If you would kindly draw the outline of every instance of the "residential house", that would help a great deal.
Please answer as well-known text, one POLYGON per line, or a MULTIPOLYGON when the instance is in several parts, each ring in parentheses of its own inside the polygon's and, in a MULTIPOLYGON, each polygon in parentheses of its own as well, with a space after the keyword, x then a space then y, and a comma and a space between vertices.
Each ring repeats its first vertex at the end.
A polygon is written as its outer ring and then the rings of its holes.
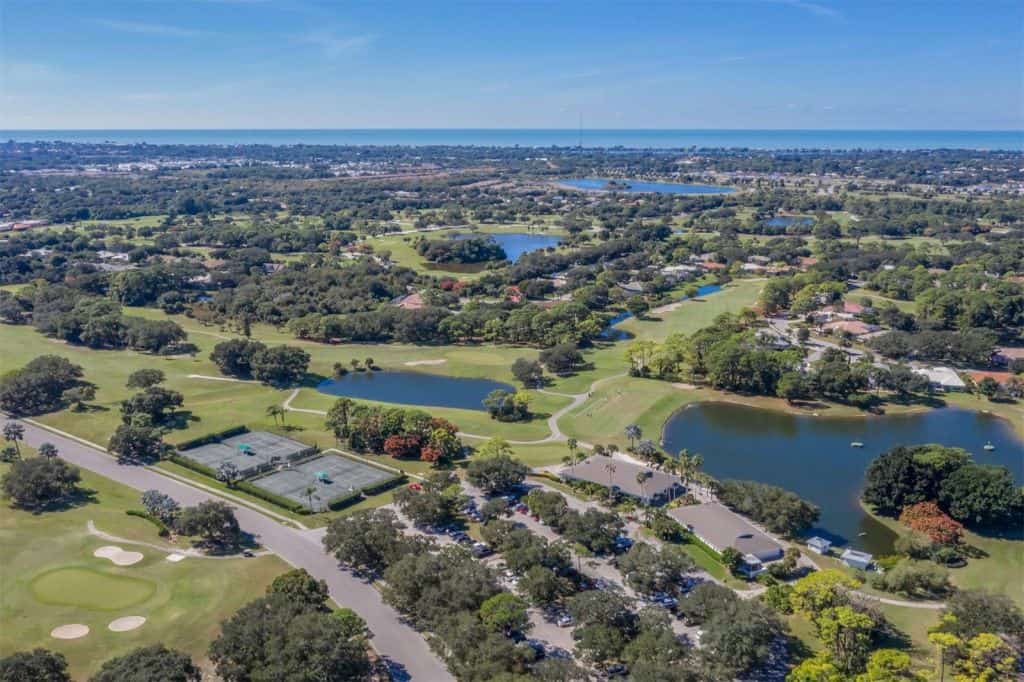
POLYGON ((868 570, 873 562, 873 556, 868 553, 862 552, 848 548, 841 554, 840 559, 849 567, 861 570, 868 570))
POLYGON ((831 541, 828 540, 819 536, 814 536, 808 540, 806 544, 809 549, 820 555, 825 555, 829 554, 832 545, 831 541))

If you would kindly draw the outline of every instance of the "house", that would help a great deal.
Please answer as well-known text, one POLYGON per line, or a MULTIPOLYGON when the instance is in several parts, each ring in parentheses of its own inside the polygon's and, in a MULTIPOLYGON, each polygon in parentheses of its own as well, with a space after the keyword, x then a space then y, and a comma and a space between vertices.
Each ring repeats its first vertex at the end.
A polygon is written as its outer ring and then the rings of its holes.
POLYGON ((742 271, 749 272, 762 272, 766 270, 766 266, 756 263, 743 263, 740 267, 742 271))
POLYGON ((422 309, 426 304, 421 294, 417 293, 414 293, 401 297, 392 302, 398 307, 407 310, 415 310, 422 309))
POLYGON ((992 363, 998 366, 1008 366, 1015 361, 1024 361, 1024 348, 1002 347, 997 347, 992 357, 992 363))
POLYGON ((984 379, 989 378, 993 380, 1001 386, 1005 386, 1008 380, 1014 376, 1012 372, 996 371, 970 371, 966 373, 977 386, 984 379))
POLYGON ((963 381, 952 368, 939 366, 937 367, 927 367, 919 368, 912 370, 916 373, 926 377, 933 389, 941 391, 963 391, 966 385, 963 381))
POLYGON ((664 277, 678 281, 684 279, 690 275, 698 272, 700 270, 696 266, 683 264, 665 266, 658 271, 664 277))
POLYGON ((720 270, 724 270, 728 267, 725 264, 712 261, 702 261, 700 264, 703 269, 708 270, 716 271, 720 270))
POLYGON ((742 517, 721 504, 713 502, 675 508, 668 511, 668 515, 718 553, 731 546, 743 555, 749 555, 761 562, 775 561, 783 557, 783 548, 766 534, 756 528, 742 517))
POLYGON ((861 570, 868 570, 873 562, 873 556, 868 553, 862 552, 848 548, 841 554, 840 559, 849 567, 861 570))
POLYGON ((638 499, 644 504, 659 505, 667 502, 683 493, 684 489, 680 478, 633 462, 599 455, 593 455, 574 465, 564 467, 558 473, 563 479, 585 481, 611 488, 615 491, 638 499))
POLYGON ((878 331, 880 327, 862 322, 857 320, 836 320, 822 324, 822 329, 828 331, 835 333, 847 333, 854 337, 863 336, 878 331))
POLYGON ((618 287, 624 291, 627 296, 634 296, 643 294, 644 290, 643 284, 638 281, 634 280, 626 283, 619 283, 618 287))
POLYGON ((286 267, 286 263, 266 262, 261 265, 263 271, 267 274, 273 274, 282 270, 286 267))
POLYGON ((830 540, 816 536, 809 539, 806 544, 809 549, 820 555, 829 555, 832 544, 830 540))
POLYGON ((751 554, 744 554, 736 570, 749 580, 755 578, 765 570, 764 563, 757 557, 751 554))

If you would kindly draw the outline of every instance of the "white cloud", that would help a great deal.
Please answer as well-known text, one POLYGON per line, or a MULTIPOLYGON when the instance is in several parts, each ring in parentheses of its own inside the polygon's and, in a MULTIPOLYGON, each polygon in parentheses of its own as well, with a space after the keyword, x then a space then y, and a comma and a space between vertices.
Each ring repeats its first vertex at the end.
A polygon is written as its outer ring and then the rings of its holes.
POLYGON ((144 35, 153 35, 171 37, 188 38, 208 35, 209 32, 200 30, 181 27, 170 25, 116 20, 98 19, 94 22, 115 31, 144 35))
POLYGON ((372 34, 342 36, 327 30, 316 30, 305 33, 294 38, 295 42, 302 44, 311 45, 320 49, 327 58, 334 59, 349 54, 364 50, 376 40, 376 36, 372 34))

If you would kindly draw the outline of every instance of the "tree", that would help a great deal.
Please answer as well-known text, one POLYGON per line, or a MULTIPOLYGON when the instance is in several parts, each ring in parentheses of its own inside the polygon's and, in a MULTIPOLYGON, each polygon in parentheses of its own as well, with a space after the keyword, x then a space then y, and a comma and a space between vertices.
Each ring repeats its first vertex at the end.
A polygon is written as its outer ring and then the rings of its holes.
POLYGON ((96 387, 90 384, 81 384, 67 389, 62 392, 61 397, 62 402, 72 405, 72 409, 77 412, 82 412, 85 408, 85 403, 94 399, 96 394, 96 387))
POLYGON ((701 638, 702 667, 712 673, 711 679, 731 679, 746 671, 754 670, 770 658, 773 648, 783 631, 782 625, 772 610, 755 600, 741 600, 737 598, 722 609, 713 611, 703 625, 704 633, 701 638))
POLYGON ((727 610, 737 599, 736 595, 730 588, 711 582, 702 582, 692 589, 685 598, 680 599, 677 607, 679 615, 689 623, 701 625, 714 613, 727 610))
POLYGON ((875 624, 871 617, 848 606, 842 605, 828 608, 817 614, 814 620, 819 636, 838 668, 847 674, 851 674, 863 668, 870 651, 872 632, 875 624))
POLYGON ((535 360, 532 361, 525 358, 517 358, 513 363, 511 367, 511 371, 514 377, 526 387, 538 387, 543 385, 544 378, 543 367, 539 361, 535 360))
POLYGON ((940 503, 955 520, 979 526, 996 526, 1007 522, 1020 514, 1023 493, 1017 487, 1010 471, 1004 466, 968 464, 954 471, 941 482, 938 498, 940 503))
POLYGON ((515 393, 496 388, 488 394, 482 402, 492 419, 505 422, 522 421, 530 418, 528 407, 528 396, 525 392, 515 393))
POLYGON ((355 405, 354 401, 348 398, 342 397, 337 400, 328 411, 325 424, 334 434, 337 440, 340 440, 348 435, 349 417, 352 409, 355 405))
POLYGON ((180 510, 180 506, 172 497, 157 490, 147 490, 141 496, 141 502, 147 513, 157 518, 164 523, 171 526, 180 510))
POLYGON ((539 360, 552 374, 563 375, 575 371, 583 362, 583 357, 574 343, 562 343, 540 351, 539 360))
POLYGON ((329 598, 328 587, 326 581, 316 579, 303 568, 298 568, 277 576, 267 588, 267 594, 281 594, 286 596, 292 601, 302 603, 314 610, 329 611, 326 605, 329 598))
POLYGON ((49 442, 41 443, 37 451, 40 457, 49 458, 54 458, 58 456, 59 452, 55 445, 49 442))
POLYGON ((233 339, 216 344, 212 352, 210 358, 225 375, 246 378, 251 376, 253 371, 253 361, 256 355, 266 350, 266 346, 259 342, 246 339, 233 339))
POLYGON ((232 509, 227 503, 218 501, 204 501, 193 507, 189 507, 182 510, 179 515, 176 523, 178 531, 185 535, 196 536, 201 536, 204 543, 223 548, 235 547, 241 540, 242 536, 237 519, 232 509))
POLYGON ((271 594, 245 605, 222 625, 221 634, 210 646, 209 655, 218 676, 227 682, 248 682, 252 680, 288 680, 292 682, 319 682, 323 680, 361 680, 370 672, 370 666, 364 642, 352 638, 343 621, 284 594, 271 594))
POLYGON ((959 682, 968 682, 1007 679, 1012 679, 1018 673, 1018 657, 1010 647, 997 635, 990 633, 981 633, 963 643, 962 653, 954 664, 957 674, 955 679, 959 682))
POLYGON ((397 507, 417 526, 436 526, 443 525, 451 521, 455 516, 458 498, 443 491, 435 489, 428 489, 425 485, 422 490, 416 490, 410 487, 400 488, 394 494, 394 500, 397 507))
POLYGON ((18 453, 20 456, 20 447, 19 443, 24 439, 25 430, 23 425, 17 422, 9 421, 3 425, 3 433, 4 439, 8 442, 12 442, 18 453))
POLYGON ((71 682, 71 678, 67 670, 67 662, 64 655, 40 648, 29 651, 16 652, 6 657, 0 659, 0 682, 71 682))
POLYGON ((786 677, 786 682, 847 682, 848 678, 829 658, 827 654, 822 653, 815 656, 804 659, 801 663, 792 669, 786 677))
POLYGON ((16 415, 35 415, 56 410, 62 407, 63 392, 82 383, 80 380, 83 375, 82 368, 59 356, 43 355, 32 360, 22 368, 7 373, 0 377, 0 410, 16 415))
POLYGON ((848 601, 848 591, 860 586, 858 581, 835 569, 827 569, 813 572, 797 581, 793 586, 791 600, 794 610, 802 613, 813 619, 819 614, 830 608, 845 605, 848 601))
POLYGON ((529 468, 521 462, 506 454, 498 454, 489 457, 472 459, 467 467, 466 475, 471 484, 492 495, 506 492, 518 486, 524 481, 529 468))
POLYGON ((139 648, 124 655, 105 661, 99 671, 91 678, 89 682, 199 682, 202 678, 201 670, 195 665, 187 654, 166 648, 162 643, 139 648))
POLYGON ((255 379, 274 386, 284 386, 294 384, 305 376, 310 360, 310 355, 301 348, 282 345, 258 351, 252 357, 251 362, 252 374, 255 379))
POLYGON ((26 509, 39 510, 58 503, 79 492, 78 485, 81 479, 79 469, 58 458, 37 457, 14 462, 0 480, 0 485, 6 498, 10 498, 15 506, 26 509))
POLYGON ((216 471, 216 479, 224 483, 230 488, 242 477, 237 466, 232 462, 227 461, 220 464, 216 471))
POLYGON ((181 393, 158 386, 150 386, 121 403, 122 421, 127 424, 164 424, 170 417, 176 408, 183 404, 184 398, 181 393), (147 417, 148 421, 138 421, 140 416, 147 417))
POLYGON ((566 441, 566 445, 569 451, 570 455, 569 456, 574 466, 577 461, 578 451, 578 440, 570 436, 566 441))
POLYGON ((1005 595, 982 589, 961 589, 952 594, 946 602, 946 615, 953 617, 947 620, 950 624, 949 629, 955 634, 964 639, 969 639, 984 632, 990 632, 1003 635, 1019 642, 1024 640, 1024 614, 1014 601, 1005 595))
POLYGON ((735 574, 743 560, 742 554, 732 546, 728 546, 723 549, 720 555, 720 559, 723 565, 730 573, 735 574))
POLYGON ((528 629, 530 625, 530 620, 523 600, 508 592, 501 592, 489 598, 480 605, 479 612, 480 618, 485 625, 495 631, 503 633, 507 636, 514 632, 522 632, 528 629))
POLYGON ((856 678, 856 682, 906 682, 923 681, 924 677, 918 675, 911 670, 911 658, 907 653, 893 649, 880 649, 873 652, 867 662, 865 672, 856 678))
POLYGON ((642 431, 640 427, 634 424, 626 425, 624 433, 630 444, 630 450, 634 447, 634 442, 642 437, 642 431))
POLYGON ((159 460, 164 454, 167 449, 161 438, 161 432, 156 428, 126 424, 120 424, 108 442, 108 450, 114 454, 120 463, 149 463, 159 460))
POLYGON ((645 461, 650 462, 656 462, 659 456, 659 450, 652 440, 648 439, 643 439, 636 445, 635 452, 636 455, 645 461))
POLYGON ((799 372, 787 372, 780 376, 776 385, 776 395, 791 404, 796 401, 810 397, 811 393, 810 387, 807 382, 803 374, 799 372))
POLYGON ((632 315, 638 319, 642 319, 645 314, 651 309, 649 305, 641 296, 633 296, 626 303, 626 308, 632 315))
POLYGON ((819 507, 780 487, 754 481, 722 480, 718 487, 718 496, 722 503, 734 511, 749 517, 765 526, 773 532, 790 537, 795 537, 818 520, 820 513, 819 507))
POLYGON ((10 446, 4 446, 0 451, 0 462, 11 463, 21 459, 20 453, 16 447, 8 445, 10 446))
POLYGON ((1000 392, 1001 388, 1000 384, 991 377, 985 375, 977 385, 978 390, 982 395, 986 396, 989 400, 993 400, 1000 392))
POLYGON ((285 409, 279 405, 275 404, 268 406, 265 410, 265 415, 273 417, 276 426, 279 416, 282 424, 284 423, 285 409))
POLYGON ((161 369, 145 368, 133 372, 129 376, 126 385, 129 388, 144 389, 164 382, 166 378, 164 373, 161 369))
POLYGON ((377 509, 358 512, 349 516, 335 519, 330 522, 323 540, 324 549, 333 555, 344 566, 356 572, 377 575, 412 547, 402 532, 403 526, 393 511, 385 509, 377 509))
POLYGON ((915 504, 904 508, 899 517, 899 522, 912 530, 928 537, 932 542, 947 545, 954 545, 960 543, 964 529, 962 525, 944 513, 935 502, 928 501, 915 504))
POLYGON ((645 542, 636 542, 618 561, 618 567, 629 585, 640 594, 649 595, 662 592, 677 593, 686 574, 695 568, 694 562, 681 546, 668 544, 663 546, 660 550, 645 542))
POLYGON ((566 578, 558 575, 550 567, 535 565, 529 568, 519 581, 518 588, 535 606, 546 606, 558 601, 572 593, 573 589, 572 583, 566 578))

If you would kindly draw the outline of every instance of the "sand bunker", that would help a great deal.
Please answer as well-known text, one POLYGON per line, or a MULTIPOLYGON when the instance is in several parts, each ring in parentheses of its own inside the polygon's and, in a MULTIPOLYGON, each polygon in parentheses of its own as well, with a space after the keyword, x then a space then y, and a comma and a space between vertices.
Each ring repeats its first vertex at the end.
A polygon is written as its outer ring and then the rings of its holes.
POLYGON ((140 552, 130 551, 126 551, 119 547, 115 546, 103 546, 94 551, 94 556, 98 558, 104 558, 119 566, 129 566, 139 562, 144 558, 140 552))
POLYGON ((185 555, 177 553, 174 553, 167 555, 166 560, 170 562, 175 563, 179 562, 185 559, 185 555))
POLYGON ((423 360, 409 361, 404 363, 405 366, 412 366, 435 365, 439 365, 444 364, 448 361, 445 359, 435 359, 433 360, 423 360))
POLYGON ((81 624, 68 624, 54 628, 50 634, 52 638, 66 640, 81 638, 89 634, 90 630, 88 626, 81 624))
POLYGON ((108 624, 108 629, 114 632, 124 632, 133 630, 142 626, 146 621, 146 617, 136 616, 120 617, 108 624))

